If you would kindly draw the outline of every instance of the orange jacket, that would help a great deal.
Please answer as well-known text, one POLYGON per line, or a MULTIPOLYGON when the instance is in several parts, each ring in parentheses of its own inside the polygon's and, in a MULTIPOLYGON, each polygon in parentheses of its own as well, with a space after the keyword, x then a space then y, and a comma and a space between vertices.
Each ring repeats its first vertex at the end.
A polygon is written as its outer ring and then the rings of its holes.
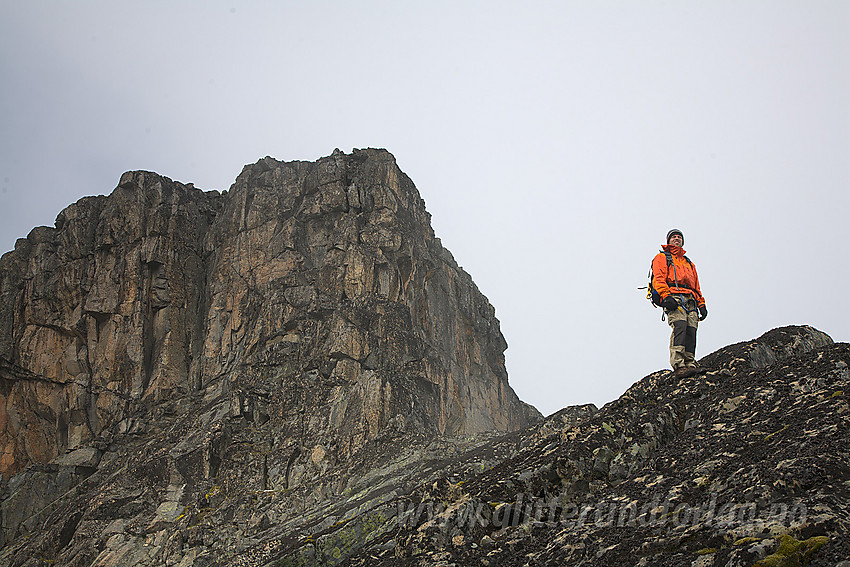
POLYGON ((670 253, 674 263, 668 267, 666 256, 663 252, 656 255, 652 262, 653 286, 663 299, 672 293, 677 294, 690 294, 694 296, 698 306, 706 304, 700 290, 696 267, 684 258, 685 250, 680 247, 672 245, 663 245, 662 250, 670 253), (677 281, 679 286, 675 287, 677 281))

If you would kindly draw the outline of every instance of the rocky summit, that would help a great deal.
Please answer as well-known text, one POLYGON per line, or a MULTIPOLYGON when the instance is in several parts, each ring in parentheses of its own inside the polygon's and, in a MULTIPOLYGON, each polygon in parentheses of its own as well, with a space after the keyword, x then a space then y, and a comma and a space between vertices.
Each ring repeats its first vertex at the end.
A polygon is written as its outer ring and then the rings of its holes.
POLYGON ((391 529, 375 537, 342 565, 531 565, 746 567, 831 566, 850 567, 850 354, 850 347, 808 326, 774 329, 754 341, 731 345, 700 360, 706 374, 677 380, 666 369, 643 378, 616 400, 599 409, 568 408, 527 429, 481 445, 453 463, 446 473, 396 498, 396 522, 391 529), (485 461, 486 450, 507 444, 513 447, 509 458, 485 461), (487 468, 476 472, 474 465, 484 461, 487 468))
POLYGON ((679 380, 664 370, 647 376, 606 407, 570 406, 544 419, 510 389, 504 364, 505 343, 493 308, 434 235, 421 197, 387 151, 369 149, 334 153, 315 162, 281 162, 267 157, 245 168, 227 193, 205 192, 149 172, 127 172, 109 196, 87 197, 60 212, 54 228, 37 227, 0 261, 0 566, 112 566, 477 565, 850 566, 850 448, 848 399, 850 347, 810 327, 785 327, 703 357, 705 374, 679 380))
MULTIPOLYGON (((76 546, 90 521, 138 518, 144 510, 157 512, 168 523, 183 514, 183 503, 192 499, 208 510, 215 500, 288 494, 259 524, 282 525, 283 517, 300 521, 353 489, 376 458, 417 445, 418 440, 512 431, 530 425, 542 416, 511 390, 504 363, 505 344, 494 309, 434 235, 422 198, 388 151, 356 150, 350 156, 338 151, 315 162, 280 162, 268 157, 244 169, 228 192, 205 192, 147 171, 126 172, 110 195, 82 199, 59 213, 54 227, 38 227, 0 259, 0 472, 3 476, 2 543, 26 546, 13 557, 72 564, 109 564, 138 541, 132 537, 118 547, 76 546), (64 518, 61 538, 43 528, 57 512, 64 518), (98 511, 83 512, 79 501, 69 496, 75 493, 98 511)), ((229 554, 236 553, 249 542, 242 527, 233 532, 229 554)), ((238 526, 246 501, 230 510, 226 526, 238 526)), ((150 545, 143 538, 137 562, 160 560, 143 558, 150 545)), ((120 537, 136 532, 129 524, 113 534, 120 537)), ((212 549, 201 555, 222 558, 212 549)))
MULTIPOLYGON (((339 151, 314 163, 282 163, 268 157, 244 169, 228 193, 204 192, 149 172, 127 172, 110 196, 84 198, 59 213, 54 228, 35 228, 0 263, 0 354, 3 366, 3 402, 0 406, 0 471, 5 477, 73 450, 107 442, 104 436, 140 433, 156 421, 159 413, 182 413, 189 399, 229 400, 231 413, 276 430, 292 453, 310 437, 333 459, 344 460, 387 431, 455 435, 514 430, 534 422, 540 414, 518 399, 508 384, 503 355, 506 345, 492 306, 434 236, 424 204, 415 187, 386 151, 365 150, 346 155, 339 151)), ((211 415, 208 429, 221 422, 220 416, 211 415)))

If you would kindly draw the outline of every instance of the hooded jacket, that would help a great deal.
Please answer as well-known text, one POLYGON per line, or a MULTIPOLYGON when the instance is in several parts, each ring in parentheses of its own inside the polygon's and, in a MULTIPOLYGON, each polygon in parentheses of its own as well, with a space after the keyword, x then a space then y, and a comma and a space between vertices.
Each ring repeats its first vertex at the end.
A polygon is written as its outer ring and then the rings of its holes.
POLYGON ((701 293, 696 268, 691 262, 685 259, 685 250, 679 246, 671 245, 664 245, 661 252, 655 256, 652 262, 653 286, 663 299, 671 294, 690 294, 694 296, 698 306, 705 305, 705 300, 701 293), (668 252, 672 255, 673 264, 669 266, 664 251, 668 252))

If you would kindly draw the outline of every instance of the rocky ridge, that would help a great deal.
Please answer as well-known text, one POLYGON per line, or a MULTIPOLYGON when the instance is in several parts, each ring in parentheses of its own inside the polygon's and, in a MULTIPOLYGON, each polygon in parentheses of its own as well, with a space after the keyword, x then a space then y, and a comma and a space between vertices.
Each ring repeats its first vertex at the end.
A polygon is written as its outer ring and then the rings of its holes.
POLYGON ((514 436, 520 439, 516 453, 485 472, 443 477, 419 487, 399 504, 397 525, 341 564, 348 565, 541 565, 744 567, 797 566, 850 566, 850 367, 850 346, 809 327, 785 327, 768 332, 759 339, 726 347, 701 359, 706 375, 678 380, 668 371, 659 371, 639 381, 614 402, 576 422, 554 427, 548 420, 514 436))
POLYGON ((508 384, 503 355, 506 345, 492 306, 434 236, 422 198, 386 150, 358 150, 349 155, 338 152, 314 162, 281 162, 267 157, 244 169, 228 193, 205 192, 150 172, 127 172, 111 195, 85 198, 60 212, 54 227, 38 227, 0 259, 0 473, 7 477, 34 463, 46 463, 64 452, 98 443, 112 433, 131 433, 145 427, 145 416, 178 399, 199 394, 230 399, 233 410, 257 421, 294 419, 291 414, 303 411, 299 427, 334 432, 333 439, 314 439, 337 459, 344 460, 387 429, 449 435, 514 430, 540 418, 538 411, 519 400, 508 384))
POLYGON ((666 370, 649 375, 601 410, 591 405, 566 408, 543 420, 511 392, 503 367, 504 344, 493 309, 433 235, 419 194, 385 151, 363 150, 306 163, 264 159, 244 170, 228 193, 205 193, 148 172, 127 172, 111 196, 86 198, 60 213, 55 228, 37 228, 0 261, 0 566, 51 566, 520 565, 667 565, 718 566, 835 565, 850 558, 848 403, 850 348, 809 327, 785 327, 703 357, 706 375, 675 381, 666 370))
MULTIPOLYGON (((268 157, 246 167, 228 192, 205 192, 148 171, 126 172, 111 195, 85 198, 60 212, 54 227, 38 227, 0 259, 0 471, 3 477, 1 544, 10 563, 90 565, 105 550, 85 534, 108 534, 123 563, 157 561, 146 538, 138 539, 137 522, 165 525, 182 515, 187 501, 198 503, 200 517, 227 509, 220 539, 231 542, 230 555, 252 542, 238 521, 257 497, 275 498, 275 511, 255 519, 259 526, 321 523, 324 507, 335 500, 346 514, 377 460, 388 451, 420 450, 441 436, 461 444, 470 434, 518 430, 542 417, 534 408, 520 401, 508 384, 503 355, 506 346, 493 308, 436 237, 419 193, 388 152, 370 149, 332 155, 314 162, 281 162, 268 157)), ((212 536, 202 527, 193 526, 193 544, 212 536)))
MULTIPOLYGON (((175 484, 164 463, 185 454, 187 447, 208 447, 206 424, 215 405, 198 398, 188 411, 165 411, 154 428, 115 439, 96 464, 83 448, 14 476, 5 486, 2 508, 4 525, 17 524, 18 536, 0 551, 1 565, 231 565, 254 566, 315 565, 541 565, 739 566, 840 565, 850 557, 850 459, 848 392, 850 348, 807 326, 775 329, 756 340, 729 346, 701 359, 707 375, 676 381, 668 370, 652 373, 602 409, 591 406, 568 407, 528 428, 511 433, 468 436, 387 435, 356 454, 344 469, 331 467, 293 487, 269 482, 276 474, 256 466, 273 451, 262 428, 238 413, 226 416, 229 446, 215 475, 197 477, 195 485, 175 484)), ((308 467, 321 467, 321 453, 312 451, 308 467)))

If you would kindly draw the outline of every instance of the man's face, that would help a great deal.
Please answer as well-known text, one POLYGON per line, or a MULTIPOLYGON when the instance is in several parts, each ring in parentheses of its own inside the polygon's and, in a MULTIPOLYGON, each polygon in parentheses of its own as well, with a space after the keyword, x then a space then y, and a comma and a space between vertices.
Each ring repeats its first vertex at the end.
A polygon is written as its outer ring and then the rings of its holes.
POLYGON ((669 244, 681 247, 683 246, 683 238, 680 234, 675 234, 671 236, 669 240, 669 244))

